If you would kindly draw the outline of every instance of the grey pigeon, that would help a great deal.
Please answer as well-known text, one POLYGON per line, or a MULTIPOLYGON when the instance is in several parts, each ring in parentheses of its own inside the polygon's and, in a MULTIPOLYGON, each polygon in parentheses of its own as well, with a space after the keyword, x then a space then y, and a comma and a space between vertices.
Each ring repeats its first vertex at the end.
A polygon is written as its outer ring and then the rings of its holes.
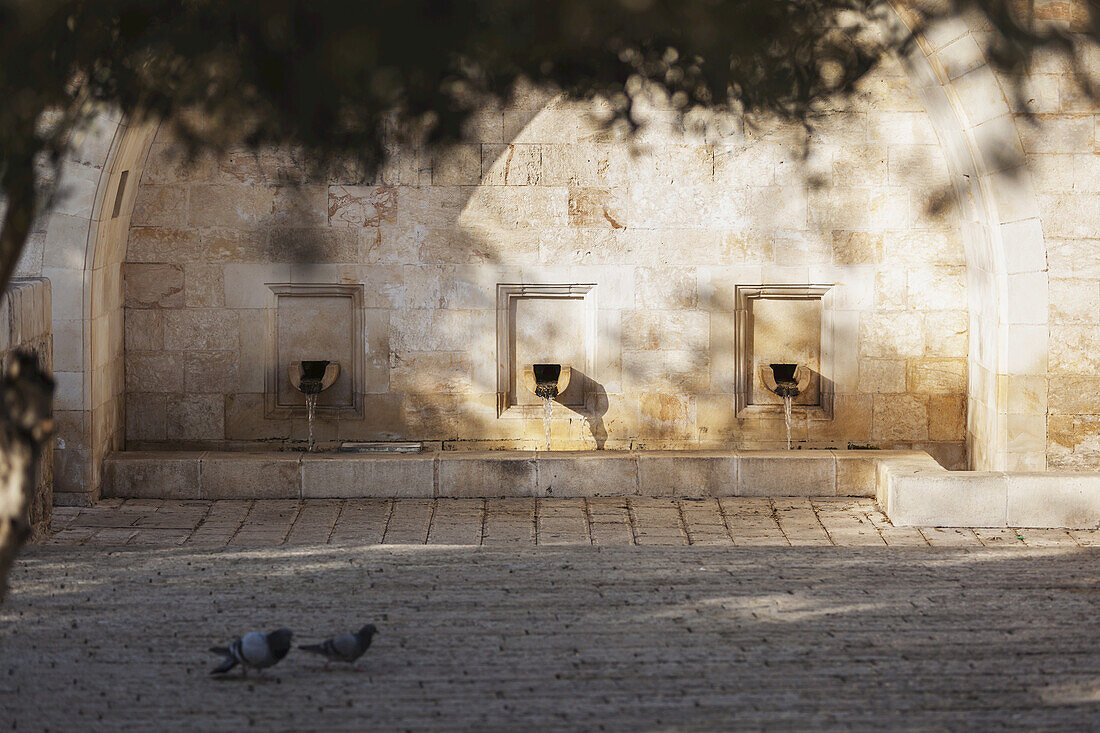
POLYGON ((236 640, 228 647, 213 647, 209 651, 225 656, 224 662, 210 673, 219 674, 227 672, 239 664, 242 668, 242 673, 246 675, 249 667, 259 670, 272 666, 284 658, 290 650, 293 633, 288 629, 282 628, 269 633, 257 631, 250 632, 236 640))
POLYGON ((319 644, 299 646, 301 650, 325 656, 326 660, 353 663, 364 654, 371 644, 372 638, 378 631, 374 624, 366 624, 358 632, 343 634, 327 640, 319 644))

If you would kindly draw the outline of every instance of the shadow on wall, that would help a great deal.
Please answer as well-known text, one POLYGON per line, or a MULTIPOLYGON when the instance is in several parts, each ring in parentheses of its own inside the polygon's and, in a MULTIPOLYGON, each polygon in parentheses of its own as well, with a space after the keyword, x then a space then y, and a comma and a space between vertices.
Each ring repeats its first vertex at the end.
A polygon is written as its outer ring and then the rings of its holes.
POLYGON ((837 282, 839 308, 852 316, 838 325, 851 358, 838 383, 837 424, 828 427, 804 421, 796 440, 805 446, 843 446, 850 440, 892 447, 927 446, 957 465, 966 426, 931 422, 948 397, 965 412, 966 302, 964 258, 954 213, 942 207, 951 183, 933 129, 898 70, 887 67, 848 108, 816 120, 811 133, 796 125, 717 115, 683 125, 655 99, 633 146, 591 120, 588 106, 538 99, 539 109, 487 110, 472 132, 482 138, 431 154, 403 149, 368 183, 353 168, 314 174, 289 152, 274 151, 200 163, 187 182, 158 174, 157 156, 170 150, 163 142, 154 153, 131 235, 127 320, 163 328, 163 345, 128 332, 128 446, 243 447, 262 441, 305 442, 305 416, 269 421, 262 412, 264 350, 256 338, 266 282, 348 282, 364 284, 366 415, 361 419, 319 417, 318 442, 393 437, 450 441, 477 439, 486 447, 536 447, 542 432, 540 421, 497 419, 496 283, 598 283, 596 371, 583 376, 594 386, 587 413, 554 422, 554 441, 562 447, 695 446, 785 447, 783 419, 738 420, 733 414, 733 286, 743 282, 837 282), (224 293, 205 300, 188 285, 167 296, 141 282, 142 267, 150 264, 222 277, 224 293), (186 213, 173 221, 155 201, 187 187, 186 213), (149 244, 172 229, 198 241, 191 260, 186 249, 149 244), (166 380, 178 360, 185 373, 166 380))

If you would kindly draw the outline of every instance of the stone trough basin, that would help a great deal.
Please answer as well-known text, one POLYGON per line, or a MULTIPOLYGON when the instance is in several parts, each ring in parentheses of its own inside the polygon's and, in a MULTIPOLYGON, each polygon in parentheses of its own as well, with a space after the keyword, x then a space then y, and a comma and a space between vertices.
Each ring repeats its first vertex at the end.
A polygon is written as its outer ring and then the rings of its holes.
POLYGON ((360 454, 288 452, 125 452, 109 455, 105 462, 104 495, 111 497, 209 500, 228 499, 671 496, 682 497, 748 496, 872 496, 896 525, 991 527, 1061 527, 1081 529, 1100 528, 1100 473, 1019 473, 946 471, 923 451, 829 450, 787 451, 443 451, 408 454, 360 454))
POLYGON ((653 496, 875 496, 875 463, 885 455, 927 456, 921 452, 895 451, 455 451, 442 450, 410 454, 369 454, 278 452, 125 452, 113 454, 106 459, 104 496, 189 499, 416 497, 536 497, 653 496))

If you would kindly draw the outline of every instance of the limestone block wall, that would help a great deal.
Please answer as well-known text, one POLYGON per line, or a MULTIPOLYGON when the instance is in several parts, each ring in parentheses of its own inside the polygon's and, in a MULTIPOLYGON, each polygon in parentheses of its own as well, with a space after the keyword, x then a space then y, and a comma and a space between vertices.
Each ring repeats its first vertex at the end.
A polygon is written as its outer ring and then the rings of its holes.
MULTIPOLYGON (((17 350, 28 351, 36 355, 40 363, 49 371, 53 371, 53 340, 51 319, 52 303, 50 280, 40 278, 14 278, 6 291, 0 294, 0 368, 6 368, 10 356, 17 350)), ((29 513, 33 542, 47 538, 52 513, 53 495, 53 446, 48 444, 41 462, 36 486, 32 496, 29 513)))
POLYGON ((499 415, 497 284, 594 285, 596 346, 586 405, 554 408, 554 447, 767 448, 786 446, 782 413, 735 413, 736 286, 832 285, 834 410, 831 417, 796 408, 793 439, 805 447, 844 447, 849 444, 928 449, 950 468, 965 468, 968 325, 965 261, 951 202, 948 173, 933 128, 898 67, 889 64, 865 82, 855 100, 817 119, 808 138, 798 126, 724 116, 679 123, 657 103, 646 112, 648 124, 634 141, 598 125, 599 110, 530 94, 505 110, 484 110, 466 143, 440 153, 402 149, 375 180, 363 181, 351 164, 320 175, 289 151, 238 152, 185 164, 166 132, 154 143, 138 190, 124 266, 126 443, 129 448, 300 445, 305 438, 305 414, 273 415, 265 407, 265 370, 271 340, 270 283, 362 283, 363 414, 319 415, 320 440, 400 438, 531 449, 541 444, 544 426, 536 414, 499 415))
POLYGON ((957 164, 955 174, 966 177, 972 203, 983 211, 971 217, 969 262, 972 342, 971 359, 970 445, 974 446, 973 464, 995 470, 1094 469, 1100 464, 1100 404, 1096 395, 1098 373, 1095 353, 1100 341, 1100 279, 1097 270, 1097 238, 1100 234, 1098 170, 1097 106, 1081 84, 1100 81, 1100 47, 1087 37, 1090 13, 1085 0, 1023 5, 1040 32, 1051 30, 1064 35, 1073 51, 1072 58, 1059 50, 1040 51, 1018 75, 1001 72, 987 63, 983 53, 992 29, 979 17, 951 18, 935 24, 919 37, 917 43, 947 94, 944 102, 963 128, 953 135, 948 124, 938 127, 948 151, 968 150, 973 167, 957 164))
MULTIPOLYGON (((1045 278, 1034 278, 1020 299, 1034 301, 1050 298, 1045 322, 1035 338, 1048 338, 1047 373, 1016 389, 1010 400, 1033 403, 1045 411, 1047 468, 1069 470, 1096 469, 1100 464, 1100 106, 1084 92, 1066 58, 1046 52, 1036 59, 1025 78, 1002 77, 1004 87, 1022 92, 1013 102, 1013 117, 1031 176, 1047 252, 1045 278)), ((1063 3, 1042 3, 1037 9, 1038 19, 1068 32, 1082 52, 1082 73, 1095 84, 1100 77, 1100 47, 1080 33, 1088 30, 1088 9, 1082 0, 1063 3)))

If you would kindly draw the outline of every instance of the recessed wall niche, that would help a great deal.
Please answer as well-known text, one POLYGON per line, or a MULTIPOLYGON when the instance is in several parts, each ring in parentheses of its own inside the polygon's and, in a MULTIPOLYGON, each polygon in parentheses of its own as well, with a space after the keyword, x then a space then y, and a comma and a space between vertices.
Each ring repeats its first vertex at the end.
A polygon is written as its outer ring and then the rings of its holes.
POLYGON ((775 363, 804 364, 812 373, 809 388, 793 399, 793 409, 811 417, 831 419, 833 411, 835 344, 833 285, 820 284, 784 284, 780 285, 736 285, 735 326, 735 404, 738 418, 783 413, 783 400, 764 386, 761 376, 761 366, 775 363))
POLYGON ((290 384, 288 367, 295 362, 310 360, 337 361, 340 366, 339 376, 331 387, 318 394, 317 413, 338 416, 363 416, 363 371, 364 357, 362 303, 362 284, 268 284, 269 290, 265 406, 268 417, 287 417, 305 415, 305 397, 290 384))
POLYGON ((584 410, 591 382, 596 379, 596 292, 594 284, 576 283, 572 284, 497 284, 498 417, 534 417, 542 414, 541 400, 523 387, 522 374, 523 366, 539 363, 552 363, 573 368, 573 377, 568 388, 554 400, 578 412, 584 410))

